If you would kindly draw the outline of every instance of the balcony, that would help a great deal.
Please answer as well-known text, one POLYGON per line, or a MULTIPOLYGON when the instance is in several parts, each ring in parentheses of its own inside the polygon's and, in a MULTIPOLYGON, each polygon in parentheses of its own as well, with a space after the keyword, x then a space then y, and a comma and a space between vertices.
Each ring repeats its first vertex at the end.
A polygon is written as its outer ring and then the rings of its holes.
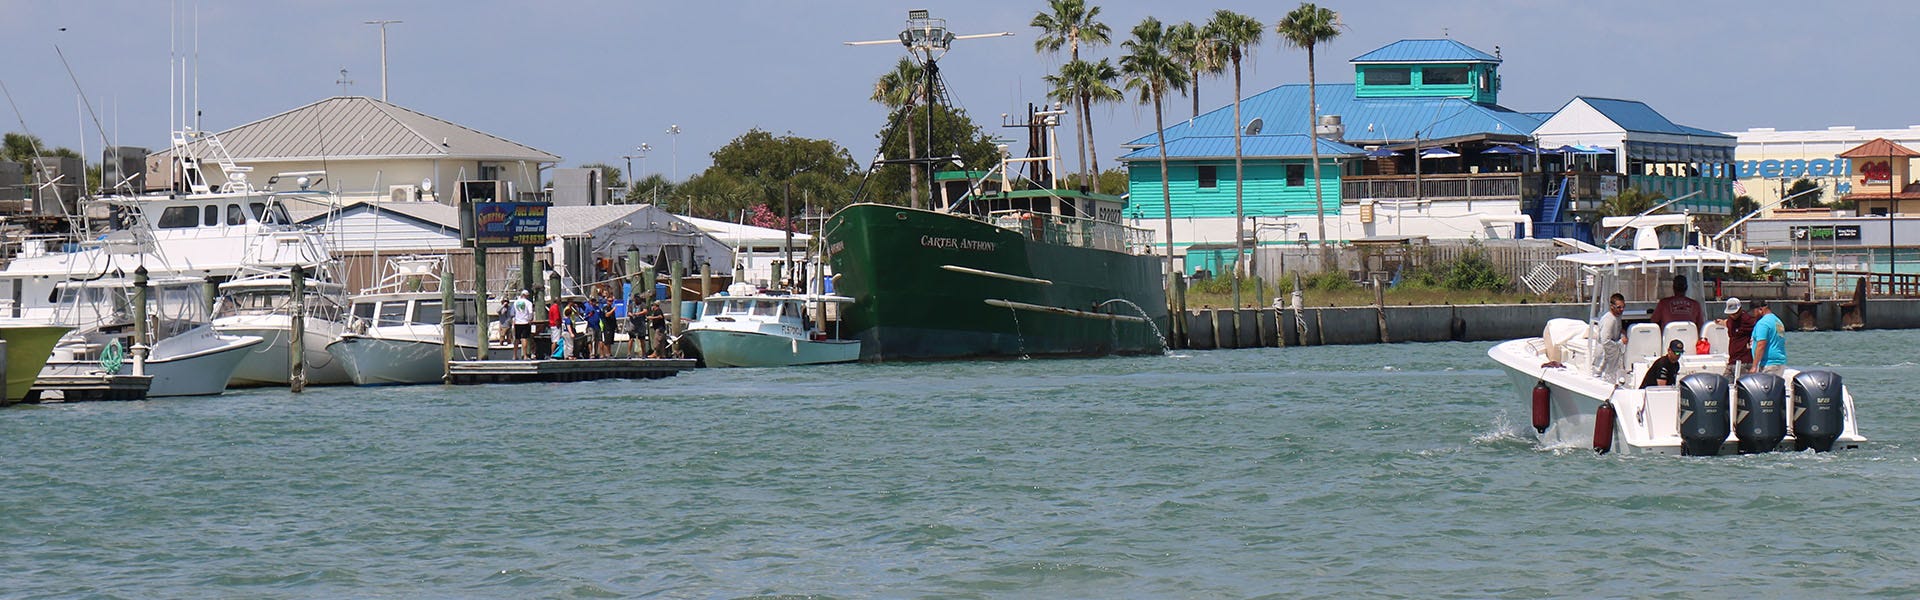
POLYGON ((1342 201, 1424 198, 1430 200, 1520 200, 1524 198, 1536 198, 1542 194, 1540 178, 1521 173, 1482 173, 1478 174, 1432 174, 1419 176, 1417 191, 1415 177, 1411 175, 1346 176, 1342 178, 1342 201))

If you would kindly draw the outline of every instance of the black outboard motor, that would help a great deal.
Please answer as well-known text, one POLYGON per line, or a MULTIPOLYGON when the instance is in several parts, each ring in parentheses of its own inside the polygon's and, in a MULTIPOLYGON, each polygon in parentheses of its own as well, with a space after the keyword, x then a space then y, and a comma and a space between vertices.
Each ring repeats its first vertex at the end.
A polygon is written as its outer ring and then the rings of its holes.
POLYGON ((1794 377, 1794 392, 1795 406, 1793 419, 1796 451, 1812 448, 1817 452, 1829 452, 1841 433, 1845 419, 1845 407, 1842 395, 1842 378, 1835 373, 1824 371, 1802 371, 1794 377))
POLYGON ((1682 439, 1682 454, 1692 456, 1716 456, 1730 433, 1729 402, 1729 387, 1726 379, 1719 375, 1710 373, 1695 373, 1681 378, 1679 385, 1679 432, 1682 439))
POLYGON ((1740 452, 1744 454, 1772 452, 1786 436, 1785 382, 1778 376, 1763 373, 1742 376, 1736 381, 1735 434, 1740 452))

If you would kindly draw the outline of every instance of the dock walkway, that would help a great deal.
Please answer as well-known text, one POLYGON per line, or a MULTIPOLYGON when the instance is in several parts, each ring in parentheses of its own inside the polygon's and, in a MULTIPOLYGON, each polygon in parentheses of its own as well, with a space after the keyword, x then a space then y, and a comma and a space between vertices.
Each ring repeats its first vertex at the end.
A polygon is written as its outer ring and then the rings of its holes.
POLYGON ((470 385, 492 383, 568 382, 608 379, 655 379, 667 377, 695 367, 695 361, 691 359, 627 359, 525 360, 454 361, 451 365, 448 383, 455 385, 470 385))

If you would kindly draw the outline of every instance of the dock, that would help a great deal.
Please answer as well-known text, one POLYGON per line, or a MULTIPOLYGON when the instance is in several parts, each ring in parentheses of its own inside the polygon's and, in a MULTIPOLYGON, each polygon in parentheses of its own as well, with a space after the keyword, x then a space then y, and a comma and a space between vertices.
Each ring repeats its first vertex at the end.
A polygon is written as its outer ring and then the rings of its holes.
POLYGON ((657 379, 675 375, 682 371, 694 368, 696 361, 692 359, 649 359, 624 358, 614 359, 453 361, 449 370, 448 384, 469 385, 493 383, 569 382, 609 379, 657 379))
POLYGON ((118 375, 43 375, 37 378, 25 400, 29 403, 40 402, 98 400, 146 400, 152 380, 152 376, 118 375))

